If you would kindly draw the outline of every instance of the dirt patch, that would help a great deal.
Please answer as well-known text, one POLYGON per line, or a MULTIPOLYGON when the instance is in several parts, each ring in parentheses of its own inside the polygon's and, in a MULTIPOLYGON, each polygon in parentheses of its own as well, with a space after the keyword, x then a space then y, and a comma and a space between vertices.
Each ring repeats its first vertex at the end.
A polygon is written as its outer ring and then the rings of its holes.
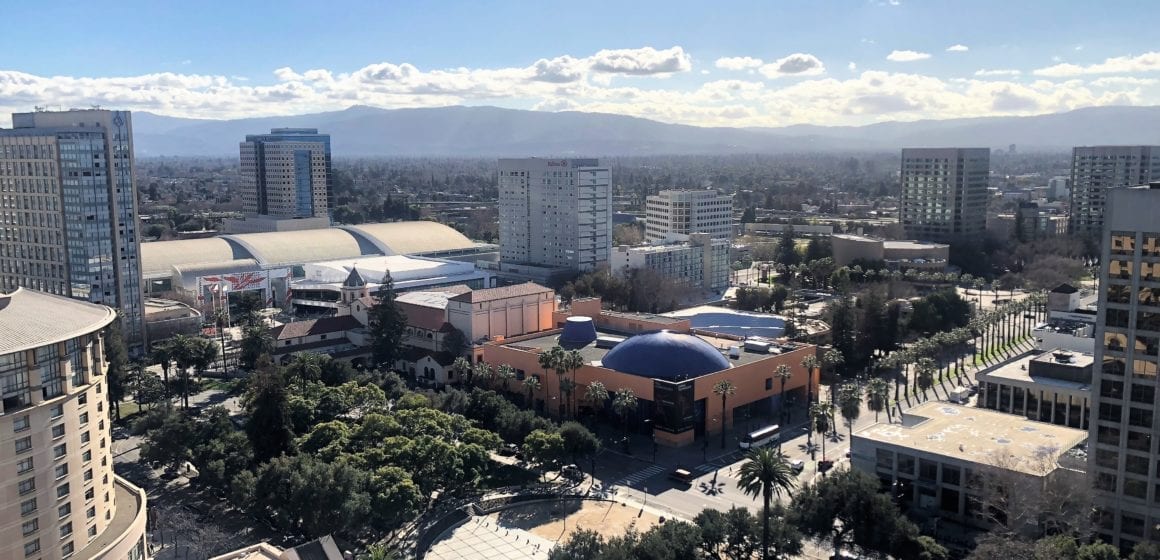
POLYGON ((489 520, 493 520, 501 526, 521 529, 543 538, 559 542, 566 540, 572 533, 580 529, 594 530, 607 537, 622 535, 631 527, 642 532, 659 523, 659 518, 649 512, 617 502, 583 500, 563 500, 554 502, 538 503, 515 507, 488 516, 489 520))

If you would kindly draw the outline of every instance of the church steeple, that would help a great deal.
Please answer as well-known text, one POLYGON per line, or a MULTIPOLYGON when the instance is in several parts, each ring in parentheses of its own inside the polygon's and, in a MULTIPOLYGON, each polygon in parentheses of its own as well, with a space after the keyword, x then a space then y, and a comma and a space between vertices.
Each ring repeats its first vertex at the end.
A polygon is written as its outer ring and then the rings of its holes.
POLYGON ((356 266, 352 266, 349 275, 343 283, 341 289, 341 294, 342 302, 348 305, 359 298, 367 296, 368 292, 365 280, 358 271, 356 266))

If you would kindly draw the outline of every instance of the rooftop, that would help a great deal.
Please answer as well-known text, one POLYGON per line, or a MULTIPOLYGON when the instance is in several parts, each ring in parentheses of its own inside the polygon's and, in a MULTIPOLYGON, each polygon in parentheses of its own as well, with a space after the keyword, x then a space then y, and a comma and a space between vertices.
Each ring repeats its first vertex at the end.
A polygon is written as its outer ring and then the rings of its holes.
POLYGON ((883 242, 885 249, 929 249, 945 247, 949 247, 948 245, 936 243, 913 240, 889 240, 883 242))
POLYGON ((437 309, 446 309, 448 300, 455 296, 472 291, 470 288, 464 285, 455 285, 436 289, 407 292, 396 296, 396 302, 437 309))
POLYGON ((658 324, 676 324, 686 321, 688 317, 683 317, 664 315, 649 313, 627 312, 604 310, 602 315, 630 320, 637 320, 646 321, 658 324))
POLYGON ((75 559, 102 558, 109 548, 119 543, 125 536, 139 516, 145 516, 146 499, 145 493, 119 476, 114 475, 114 502, 116 506, 114 516, 106 528, 77 552, 75 559))
POLYGON ((111 323, 116 317, 114 310, 108 307, 32 290, 19 288, 14 292, 0 295, 0 355, 30 349, 65 340, 96 331, 111 323))
POLYGON ((527 282, 522 284, 492 288, 473 290, 457 295, 449 299, 457 302, 478 303, 509 298, 539 294, 549 292, 554 294, 554 290, 532 282, 527 282))
POLYGON ((275 340, 279 340, 352 330, 362 328, 362 324, 351 315, 335 317, 330 317, 286 323, 273 329, 271 333, 275 340))
POLYGON ((1001 467, 1028 474, 1041 475, 1050 470, 1044 468, 1044 459, 1052 466, 1059 456, 1086 441, 1088 431, 1028 420, 1024 417, 983 409, 931 400, 904 413, 904 425, 889 423, 877 423, 856 431, 853 436, 878 443, 909 449, 916 449, 929 454, 1001 467))
MULTIPOLYGON (((1006 380, 1027 383, 1033 383, 1061 389, 1078 390, 1090 390, 1090 384, 1060 379, 1042 375, 1031 376, 1031 362, 1040 358, 1052 359, 1050 352, 1042 355, 1023 358, 1006 364, 992 371, 980 373, 980 379, 1006 380)), ((1085 361, 1081 364, 1076 364, 1076 367, 1090 367, 1093 362, 1093 356, 1077 353, 1071 353, 1085 361)))

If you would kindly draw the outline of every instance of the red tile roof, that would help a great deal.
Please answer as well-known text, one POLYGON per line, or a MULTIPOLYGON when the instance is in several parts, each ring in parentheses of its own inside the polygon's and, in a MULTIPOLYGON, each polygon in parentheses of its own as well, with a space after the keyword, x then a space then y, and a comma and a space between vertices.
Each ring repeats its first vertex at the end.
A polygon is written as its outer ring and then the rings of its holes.
POLYGON ((287 323, 273 329, 272 334, 276 340, 283 340, 314 335, 348 331, 364 327, 354 316, 348 316, 332 317, 287 323))
POLYGON ((529 282, 522 284, 492 288, 475 290, 449 298, 452 301, 471 303, 479 303, 496 300, 537 294, 545 292, 555 293, 552 289, 537 284, 533 282, 529 282))

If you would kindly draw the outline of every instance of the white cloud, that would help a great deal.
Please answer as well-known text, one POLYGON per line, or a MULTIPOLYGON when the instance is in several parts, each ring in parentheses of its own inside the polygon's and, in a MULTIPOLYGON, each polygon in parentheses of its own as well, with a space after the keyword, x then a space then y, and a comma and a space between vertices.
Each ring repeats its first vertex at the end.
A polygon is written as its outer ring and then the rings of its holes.
POLYGON ((1084 45, 1080 44, 1078 46, 1077 44, 1074 48, 1075 51, 1081 51, 1084 49, 1084 45))
POLYGON ((757 68, 761 67, 764 63, 761 59, 745 56, 743 57, 728 57, 718 58, 714 64, 717 68, 736 71, 757 68))
POLYGON ((812 54, 800 53, 795 53, 761 66, 759 70, 761 74, 769 78, 776 78, 788 76, 805 76, 818 75, 824 73, 825 69, 822 61, 812 54))
POLYGON ((1108 87, 1131 86, 1151 86, 1160 83, 1160 79, 1148 78, 1139 78, 1124 76, 1109 76, 1099 78, 1090 82, 1092 86, 1104 88, 1108 87))
POLYGON ((911 50, 894 50, 885 58, 889 61, 898 62, 908 62, 922 60, 931 58, 930 53, 919 52, 911 50))
POLYGON ((605 73, 640 76, 667 74, 691 70, 691 59, 679 45, 668 49, 658 50, 651 47, 631 49, 601 50, 588 59, 589 67, 592 71, 605 73))
POLYGON ((1049 77, 1066 77, 1090 74, 1117 74, 1146 72, 1160 70, 1160 52, 1153 51, 1135 56, 1127 56, 1107 58, 1104 62, 1085 66, 1069 63, 1062 63, 1047 67, 1034 70, 1033 75, 1049 77))
POLYGON ((965 52, 969 51, 969 47, 965 45, 960 44, 956 44, 946 48, 946 52, 965 52))
POLYGON ((856 71, 857 67, 856 63, 852 61, 848 63, 847 67, 849 71, 856 71))
POLYGON ((973 74, 980 77, 1001 76, 1020 76, 1022 71, 1014 69, 994 69, 990 70, 986 69, 980 69, 973 74))

